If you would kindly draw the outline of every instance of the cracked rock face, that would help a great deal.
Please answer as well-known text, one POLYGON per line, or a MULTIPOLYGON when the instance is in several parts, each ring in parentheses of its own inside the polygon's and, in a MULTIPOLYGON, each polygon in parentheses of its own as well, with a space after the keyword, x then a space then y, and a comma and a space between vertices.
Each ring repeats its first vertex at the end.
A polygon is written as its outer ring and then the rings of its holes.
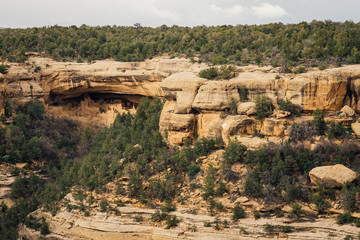
MULTIPOLYGON (((256 112, 254 100, 257 95, 264 95, 270 99, 273 105, 277 108, 279 99, 287 99, 299 106, 305 112, 311 112, 317 108, 328 111, 339 111, 343 108, 347 115, 354 116, 360 109, 358 101, 360 90, 360 66, 354 65, 340 68, 330 69, 323 71, 314 71, 301 74, 283 74, 278 78, 276 73, 266 73, 255 69, 241 72, 234 79, 217 81, 201 79, 190 73, 181 73, 175 74, 163 80, 161 87, 167 100, 174 102, 173 118, 176 122, 175 114, 191 114, 191 119, 195 119, 195 129, 193 127, 183 128, 181 133, 175 129, 166 128, 160 119, 161 130, 169 129, 167 137, 170 144, 181 144, 181 140, 178 136, 174 142, 172 136, 179 135, 190 138, 196 132, 199 137, 216 138, 226 142, 225 138, 235 136, 239 138, 250 136, 255 130, 269 137, 281 137, 287 134, 291 123, 287 118, 291 113, 278 111, 274 117, 260 121, 251 116, 256 112), (238 131, 232 131, 229 136, 228 131, 221 128, 225 112, 230 110, 231 101, 237 102, 237 115, 246 115, 253 120, 252 131, 239 131, 245 127, 237 127, 238 131), (248 102, 240 102, 239 88, 245 88, 247 92, 248 102), (184 131, 189 134, 184 135, 184 131)), ((168 122, 168 127, 172 124, 168 122)))
POLYGON ((91 64, 67 62, 56 62, 50 59, 32 56, 26 64, 9 63, 10 67, 7 74, 0 74, 0 92, 2 96, 11 100, 16 104, 23 103, 33 99, 38 99, 44 103, 47 112, 55 116, 67 117, 84 124, 93 123, 103 125, 110 125, 118 113, 129 112, 134 113, 142 97, 150 97, 163 96, 169 104, 164 108, 160 122, 160 128, 163 135, 170 144, 182 144, 186 139, 193 140, 194 136, 213 138, 221 137, 225 143, 228 133, 219 127, 226 116, 226 112, 249 117, 255 122, 251 125, 252 131, 242 131, 243 127, 236 127, 229 136, 241 138, 251 136, 251 132, 258 131, 269 137, 279 137, 286 136, 290 123, 287 115, 277 115, 272 119, 261 121, 256 120, 254 116, 256 107, 254 100, 257 95, 264 95, 269 98, 277 110, 279 99, 287 99, 301 108, 303 112, 311 112, 317 108, 334 112, 342 110, 341 118, 348 117, 351 125, 360 109, 360 104, 358 100, 360 95, 360 65, 352 65, 320 71, 311 71, 301 74, 279 74, 270 70, 265 70, 254 66, 246 67, 238 67, 238 74, 235 78, 228 80, 209 80, 198 77, 198 72, 208 67, 204 64, 194 64, 185 59, 157 59, 136 63, 127 63, 105 60, 91 64), (240 102, 239 88, 245 88, 247 92, 247 102, 240 102), (231 102, 236 103, 236 107, 231 110, 231 102))
MULTIPOLYGON (((185 59, 157 59, 136 63, 127 63, 105 60, 91 64, 68 62, 57 62, 50 59, 38 57, 32 57, 25 63, 6 63, 10 66, 7 74, 0 74, 0 92, 2 96, 12 101, 15 105, 37 99, 43 102, 48 113, 60 117, 67 117, 85 124, 93 123, 101 125, 110 125, 118 113, 129 112, 134 113, 142 97, 160 97, 164 94, 159 84, 167 77, 173 73, 188 71, 194 76, 200 69, 204 68, 203 64, 194 64, 185 59)), ((186 102, 193 103, 184 90, 178 96, 179 103, 175 113, 189 113, 191 108, 186 108, 186 102)), ((190 94, 195 94, 191 84, 185 84, 185 88, 191 88, 190 94)))

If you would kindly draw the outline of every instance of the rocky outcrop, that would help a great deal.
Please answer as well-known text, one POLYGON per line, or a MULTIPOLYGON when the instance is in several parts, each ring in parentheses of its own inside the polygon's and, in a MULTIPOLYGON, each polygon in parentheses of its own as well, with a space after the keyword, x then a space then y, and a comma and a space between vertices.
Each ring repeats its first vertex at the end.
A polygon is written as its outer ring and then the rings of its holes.
POLYGON ((358 174, 350 169, 341 164, 336 164, 338 165, 329 166, 325 166, 317 167, 313 169, 309 172, 309 176, 312 183, 316 185, 321 185, 329 188, 340 187, 347 182, 351 182, 355 180, 358 176, 358 174))
POLYGON ((175 114, 189 114, 192 109, 192 104, 193 102, 199 87, 205 82, 205 80, 196 76, 195 73, 187 72, 180 73, 174 74, 167 78, 162 82, 160 84, 164 94, 164 97, 176 101, 176 105, 174 111, 175 114))
POLYGON ((280 136, 284 135, 284 132, 287 126, 287 121, 283 119, 267 118, 266 118, 263 123, 263 126, 261 130, 262 133, 268 136, 280 136))
MULTIPOLYGON (((58 62, 32 54, 25 64, 15 63, 6 63, 10 66, 7 74, 0 74, 0 84, 1 102, 5 98, 9 99, 16 105, 36 98, 45 103, 47 111, 55 116, 68 117, 86 124, 90 122, 108 125, 112 123, 118 113, 135 111, 142 97, 149 97, 164 96, 159 84, 168 76, 178 72, 190 71, 192 76, 203 82, 194 74, 204 68, 206 64, 194 64, 185 59, 170 59, 160 58, 137 63, 128 63, 105 60, 90 64, 69 62, 58 62)), ((191 107, 192 101, 187 92, 195 98, 196 86, 195 90, 190 83, 180 83, 185 91, 180 92, 175 100, 180 101, 175 113, 189 113, 190 107, 186 107, 186 100, 191 107)))
POLYGON ((172 101, 169 101, 165 103, 163 110, 161 114, 160 119, 159 129, 163 137, 169 142, 173 144, 181 144, 187 139, 192 139, 195 126, 195 118, 194 114, 175 114, 174 112, 176 108, 176 102, 172 101))
POLYGON ((192 104, 193 108, 199 111, 205 110, 214 111, 220 111, 229 108, 229 103, 234 99, 237 103, 240 99, 240 97, 236 86, 230 84, 226 81, 222 82, 223 81, 207 81, 200 87, 192 104))
MULTIPOLYGON (((360 65, 353 65, 321 71, 311 71, 301 74, 281 74, 271 67, 261 68, 253 66, 237 67, 237 76, 229 80, 208 80, 198 77, 198 72, 208 66, 204 64, 195 64, 185 59, 171 59, 159 58, 137 63, 127 63, 105 60, 90 64, 69 62, 56 62, 50 59, 40 57, 36 54, 31 54, 29 60, 26 64, 8 63, 10 67, 7 74, 0 74, 0 91, 2 96, 0 102, 5 98, 11 99, 15 104, 28 101, 32 99, 38 99, 44 102, 47 111, 55 116, 68 117, 86 124, 90 122, 108 125, 112 123, 118 113, 127 112, 134 113, 142 97, 151 97, 162 96, 172 103, 171 112, 168 105, 164 110, 160 124, 163 134, 167 131, 168 137, 174 139, 174 143, 181 143, 185 140, 194 136, 216 138, 222 136, 223 140, 228 134, 222 132, 221 123, 226 116, 225 112, 249 117, 255 122, 250 126, 269 137, 286 135, 288 123, 289 113, 278 111, 271 118, 264 121, 256 120, 253 116, 255 112, 254 98, 260 94, 268 97, 277 110, 279 99, 287 99, 301 108, 303 112, 311 112, 317 108, 334 112, 341 111, 340 118, 333 120, 347 126, 354 122, 356 115, 360 110, 359 98, 360 94, 360 65), (240 102, 239 88, 246 90, 247 102, 240 102)), ((242 132, 239 137, 245 137, 242 132)))
MULTIPOLYGON (((358 97, 360 90, 360 80, 360 66, 354 65, 340 68, 330 69, 323 71, 311 71, 301 74, 280 74, 257 70, 255 66, 253 69, 239 70, 237 77, 229 80, 216 81, 200 79, 188 73, 171 76, 163 81, 161 85, 165 98, 169 101, 178 101, 179 92, 183 92, 187 97, 185 102, 182 98, 175 106, 182 105, 184 109, 173 112, 183 114, 188 113, 195 114, 197 135, 209 138, 219 138, 226 143, 226 139, 233 136, 221 127, 227 121, 225 112, 229 111, 234 115, 234 106, 229 106, 237 103, 236 110, 238 115, 245 115, 251 118, 253 122, 251 125, 252 131, 246 131, 249 136, 255 129, 268 137, 280 137, 287 134, 291 123, 288 119, 292 113, 278 110, 278 103, 280 99, 287 99, 301 108, 303 112, 311 112, 317 108, 334 112, 342 110, 342 116, 331 116, 328 120, 348 126, 354 121, 353 117, 360 108, 358 108, 358 97), (277 111, 270 118, 260 121, 250 116, 255 113, 255 97, 260 94, 264 95, 270 99, 277 111), (240 102, 239 88, 247 90, 248 102, 240 102), (181 82, 189 85, 186 89, 179 87, 181 82), (356 110, 351 112, 352 108, 356 110)), ((244 137, 244 133, 240 133, 237 137, 244 137)))
POLYGON ((355 111, 351 108, 349 106, 345 105, 340 111, 341 112, 339 116, 344 117, 353 117, 355 115, 355 111))
POLYGON ((250 116, 248 115, 252 115, 254 114, 256 110, 255 107, 256 109, 256 104, 253 102, 240 102, 237 107, 237 113, 239 114, 246 115, 250 116))

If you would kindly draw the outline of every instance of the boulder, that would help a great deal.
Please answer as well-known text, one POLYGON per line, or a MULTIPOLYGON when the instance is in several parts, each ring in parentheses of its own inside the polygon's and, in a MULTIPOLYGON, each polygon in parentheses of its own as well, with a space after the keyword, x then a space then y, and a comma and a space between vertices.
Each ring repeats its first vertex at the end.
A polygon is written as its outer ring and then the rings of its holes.
POLYGON ((285 118, 291 115, 291 112, 279 110, 280 111, 278 111, 273 114, 273 118, 274 117, 278 119, 285 118))
POLYGON ((188 129, 193 130, 194 128, 195 118, 194 114, 179 114, 171 113, 169 122, 168 129, 174 131, 184 131, 188 129))
POLYGON ((221 119, 218 120, 211 123, 208 130, 205 135, 205 138, 209 139, 213 139, 215 140, 217 139, 223 142, 222 133, 222 126, 223 120, 221 119))
POLYGON ((176 100, 176 106, 173 113, 181 114, 185 114, 190 113, 192 104, 197 93, 198 88, 207 80, 197 77, 194 73, 188 72, 183 72, 181 73, 177 73, 172 75, 165 79, 160 83, 160 87, 161 87, 164 93, 164 97, 170 99, 176 100))
POLYGON ((353 117, 355 115, 355 111, 350 107, 346 105, 340 110, 341 114, 338 116, 345 117, 353 117))
POLYGON ((338 165, 316 167, 309 172, 309 175, 311 182, 317 185, 321 185, 329 188, 340 187, 347 182, 351 182, 355 180, 358 176, 358 174, 350 169, 341 164, 336 164, 338 165))
POLYGON ((360 123, 358 122, 354 122, 356 123, 352 123, 351 126, 351 127, 353 131, 357 136, 359 139, 360 137, 360 123))
POLYGON ((220 111, 227 109, 231 100, 233 99, 238 102, 240 101, 240 97, 236 86, 232 85, 227 82, 215 81, 209 81, 200 87, 192 105, 192 107, 199 111, 203 110, 220 111))
POLYGON ((243 136, 252 135, 256 126, 255 120, 252 119, 247 117, 241 116, 228 116, 224 121, 222 125, 222 138, 225 142, 229 137, 234 136, 243 136))
POLYGON ((159 129, 162 136, 168 140, 170 144, 181 144, 187 139, 192 137, 193 131, 195 127, 195 114, 174 114, 174 110, 176 106, 176 102, 172 101, 167 101, 164 106, 163 110, 160 116, 159 129))
POLYGON ((256 112, 255 111, 256 103, 252 102, 242 102, 238 104, 237 110, 238 114, 249 115, 247 116, 252 115, 256 112))
POLYGON ((268 136, 282 136, 284 133, 285 128, 286 130, 286 122, 287 121, 273 118, 267 118, 264 120, 264 124, 261 131, 264 134, 268 136))

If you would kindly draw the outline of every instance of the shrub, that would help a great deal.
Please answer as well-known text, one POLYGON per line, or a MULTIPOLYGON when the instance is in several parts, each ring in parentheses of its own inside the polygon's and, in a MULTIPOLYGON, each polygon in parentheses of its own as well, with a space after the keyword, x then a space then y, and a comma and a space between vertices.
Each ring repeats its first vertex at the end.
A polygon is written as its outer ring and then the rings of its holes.
POLYGON ((211 59, 212 64, 216 65, 219 64, 224 64, 228 63, 228 60, 226 59, 227 58, 221 55, 215 55, 217 56, 213 57, 212 61, 211 59))
POLYGON ((211 227, 211 222, 204 222, 204 227, 211 227))
POLYGON ((298 107, 290 101, 288 100, 281 100, 283 99, 279 100, 278 105, 279 103, 279 109, 285 111, 290 112, 292 114, 297 114, 299 111, 298 107))
POLYGON ((138 222, 143 222, 143 218, 140 214, 139 216, 135 216, 135 221, 138 222))
POLYGON ((240 163, 244 161, 245 157, 245 153, 247 149, 247 147, 235 141, 231 141, 225 150, 223 154, 223 157, 226 163, 229 164, 240 163))
POLYGON ((285 197, 287 201, 292 201, 297 200, 301 197, 302 193, 301 195, 301 189, 302 188, 298 187, 292 185, 286 188, 286 193, 285 197))
POLYGON ((4 103, 4 113, 6 118, 11 117, 12 115, 13 110, 12 106, 12 102, 8 99, 6 99, 4 103))
POLYGON ((337 216, 337 224, 341 225, 346 224, 352 223, 353 222, 353 218, 350 213, 351 212, 346 212, 343 214, 341 214, 337 216))
POLYGON ((168 216, 166 219, 166 229, 169 229, 177 226, 180 221, 176 216, 168 216))
POLYGON ((262 184, 260 183, 260 179, 259 174, 255 172, 251 172, 246 178, 244 186, 244 191, 246 195, 253 197, 260 197, 262 194, 262 184))
POLYGON ((289 233, 293 231, 293 228, 291 226, 285 225, 286 226, 281 226, 280 228, 280 232, 287 233, 289 233))
POLYGON ((302 207, 298 204, 296 203, 294 203, 291 205, 292 209, 289 214, 289 218, 293 219, 297 221, 300 220, 301 216, 303 213, 302 207))
POLYGON ((244 87, 246 86, 240 86, 242 87, 238 87, 238 92, 240 97, 240 101, 243 102, 249 101, 248 100, 248 90, 244 87))
POLYGON ((129 191, 129 197, 133 197, 137 198, 140 197, 141 193, 143 192, 143 188, 142 181, 140 174, 138 172, 134 172, 136 173, 131 174, 129 181, 128 189, 129 191))
POLYGON ((41 67, 40 66, 36 66, 34 70, 34 72, 38 73, 39 72, 41 71, 41 67))
POLYGON ((241 208, 240 203, 236 203, 235 207, 233 209, 233 214, 232 218, 233 220, 237 220, 241 218, 245 218, 246 216, 246 214, 242 207, 241 208))
POLYGON ((303 73, 307 72, 307 71, 306 67, 302 66, 300 66, 293 72, 296 74, 303 73))
POLYGON ((319 70, 323 71, 324 70, 328 67, 326 63, 320 63, 319 66, 319 70))
POLYGON ((273 234, 275 231, 275 226, 272 225, 267 223, 267 224, 264 225, 264 230, 266 233, 267 234, 273 234))
POLYGON ((225 66, 221 67, 218 77, 220 79, 229 79, 235 77, 235 68, 231 66, 225 66))
POLYGON ((189 166, 188 174, 190 177, 194 177, 199 171, 200 173, 200 167, 198 165, 194 164, 189 166))
POLYGON ((154 214, 151 215, 151 220, 154 222, 160 222, 164 220, 168 217, 168 213, 164 212, 160 212, 159 210, 156 210, 154 214))
POLYGON ((205 69, 199 72, 199 76, 202 78, 205 78, 211 80, 216 79, 214 78, 218 77, 218 72, 217 68, 213 67, 210 67, 212 68, 205 69))
POLYGON ((104 197, 100 202, 100 211, 102 212, 106 212, 108 205, 108 203, 106 199, 104 197))
POLYGON ((255 99, 256 106, 256 110, 255 115, 258 120, 260 120, 271 115, 273 111, 273 107, 271 102, 266 96, 262 95, 257 95, 255 99))
POLYGON ((222 181, 221 180, 218 184, 218 186, 216 190, 216 196, 220 196, 218 197, 224 196, 222 195, 226 192, 228 192, 228 191, 224 182, 222 181))
POLYGON ((203 200, 207 200, 209 197, 214 196, 215 192, 215 178, 214 173, 210 170, 208 170, 207 176, 205 178, 204 184, 203 188, 204 192, 202 196, 205 199, 203 200))
POLYGON ((291 126, 291 129, 289 135, 289 139, 290 137, 291 141, 298 142, 300 142, 310 138, 315 135, 316 135, 316 130, 314 126, 312 125, 307 124, 303 122, 299 124, 295 123, 294 122, 291 126))
POLYGON ((50 234, 50 231, 48 223, 44 220, 43 219, 42 225, 40 231, 41 235, 46 235, 50 234))
POLYGON ((0 73, 2 74, 6 74, 8 71, 9 66, 5 64, 0 64, 0 73))
POLYGON ((340 124, 336 124, 333 122, 331 122, 327 133, 328 138, 344 138, 346 135, 346 131, 344 127, 340 124))
POLYGON ((354 212, 357 210, 358 210, 357 202, 356 198, 357 188, 351 184, 350 185, 349 183, 344 185, 341 191, 341 203, 344 209, 350 212, 354 212))
POLYGON ((316 205, 319 212, 323 212, 327 209, 330 208, 330 203, 324 200, 324 196, 321 196, 317 194, 313 193, 310 198, 310 201, 316 205))
POLYGON ((237 112, 237 103, 238 103, 236 99, 232 97, 231 97, 230 101, 228 105, 228 110, 229 108, 228 113, 231 115, 235 115, 239 114, 237 112))
POLYGON ((160 208, 162 212, 167 213, 173 211, 177 210, 176 209, 176 206, 173 204, 171 200, 167 199, 166 198, 165 204, 166 205, 164 205, 160 208))

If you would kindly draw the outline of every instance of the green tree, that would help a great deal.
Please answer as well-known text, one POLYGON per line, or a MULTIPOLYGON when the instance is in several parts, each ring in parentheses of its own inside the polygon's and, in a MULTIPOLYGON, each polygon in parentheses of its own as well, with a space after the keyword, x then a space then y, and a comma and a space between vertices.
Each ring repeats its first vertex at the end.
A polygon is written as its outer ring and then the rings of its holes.
POLYGON ((12 114, 13 110, 11 101, 8 99, 7 98, 4 102, 4 113, 6 118, 7 116, 7 118, 12 116, 12 114))
POLYGON ((255 115, 258 120, 260 120, 267 117, 271 115, 273 111, 273 107, 271 102, 266 96, 262 95, 257 95, 255 99, 256 106, 256 110, 255 115))
POLYGON ((318 135, 324 135, 325 133, 326 128, 326 124, 324 118, 324 112, 322 110, 318 109, 316 109, 313 113, 313 115, 314 117, 312 122, 315 127, 316 130, 318 135))

